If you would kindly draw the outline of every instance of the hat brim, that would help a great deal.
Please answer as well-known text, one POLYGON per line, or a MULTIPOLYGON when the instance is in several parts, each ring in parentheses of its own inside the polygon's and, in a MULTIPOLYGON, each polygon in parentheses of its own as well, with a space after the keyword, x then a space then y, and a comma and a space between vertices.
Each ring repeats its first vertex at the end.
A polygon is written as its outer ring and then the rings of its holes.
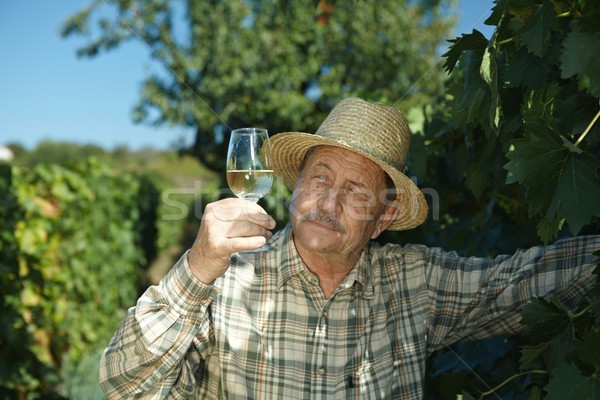
POLYGON ((411 179, 397 169, 373 156, 349 146, 339 141, 313 134, 301 132, 285 132, 272 136, 270 140, 274 172, 283 182, 289 188, 293 190, 295 186, 300 165, 308 150, 313 147, 321 145, 334 146, 354 152, 369 159, 381 167, 389 176, 395 185, 396 197, 401 208, 396 219, 388 226, 387 230, 406 230, 414 228, 422 224, 426 218, 428 207, 424 195, 411 179))

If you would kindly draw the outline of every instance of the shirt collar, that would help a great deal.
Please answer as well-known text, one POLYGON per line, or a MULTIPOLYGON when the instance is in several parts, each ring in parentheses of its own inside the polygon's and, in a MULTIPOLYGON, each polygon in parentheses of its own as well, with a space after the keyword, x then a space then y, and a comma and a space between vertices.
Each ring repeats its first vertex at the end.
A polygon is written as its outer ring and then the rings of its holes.
MULTIPOLYGON (((300 274, 309 272, 298 253, 293 240, 293 234, 289 223, 277 236, 278 246, 280 250, 278 253, 279 277, 276 291, 278 291, 294 276, 300 274)), ((370 243, 363 251, 357 263, 341 284, 351 286, 355 282, 359 284, 362 290, 362 296, 367 299, 372 299, 374 296, 374 291, 370 259, 370 243)))

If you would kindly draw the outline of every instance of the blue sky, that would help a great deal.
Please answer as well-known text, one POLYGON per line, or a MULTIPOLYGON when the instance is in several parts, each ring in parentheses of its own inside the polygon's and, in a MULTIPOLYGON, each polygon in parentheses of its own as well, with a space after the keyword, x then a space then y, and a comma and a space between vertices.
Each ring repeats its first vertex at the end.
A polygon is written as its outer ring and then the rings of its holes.
MULTIPOLYGON (((81 38, 61 39, 58 33, 63 21, 69 16, 82 9, 91 0, 0 0, 0 129, 0 145, 15 142, 31 148, 43 139, 97 144, 109 149, 122 145, 134 150, 149 146, 160 149, 167 149, 177 140, 191 141, 191 131, 181 127, 164 127, 158 128, 132 122, 131 111, 137 101, 141 80, 158 66, 150 62, 147 49, 142 43, 133 41, 92 59, 78 59, 74 53, 85 40, 81 38)), ((470 32, 474 28, 489 36, 491 29, 483 24, 493 5, 493 0, 460 0, 460 16, 456 34, 470 32)))

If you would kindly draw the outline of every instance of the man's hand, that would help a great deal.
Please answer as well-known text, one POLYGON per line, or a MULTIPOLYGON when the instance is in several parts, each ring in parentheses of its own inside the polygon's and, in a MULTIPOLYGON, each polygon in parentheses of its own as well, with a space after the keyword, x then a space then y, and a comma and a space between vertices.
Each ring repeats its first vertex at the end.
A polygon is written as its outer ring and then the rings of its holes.
POLYGON ((207 204, 196 239, 188 255, 188 262, 192 271, 203 283, 210 284, 225 272, 229 266, 230 255, 235 252, 253 249, 263 246, 272 235, 271 231, 275 226, 275 221, 258 205, 249 201, 237 198, 230 198, 207 204))

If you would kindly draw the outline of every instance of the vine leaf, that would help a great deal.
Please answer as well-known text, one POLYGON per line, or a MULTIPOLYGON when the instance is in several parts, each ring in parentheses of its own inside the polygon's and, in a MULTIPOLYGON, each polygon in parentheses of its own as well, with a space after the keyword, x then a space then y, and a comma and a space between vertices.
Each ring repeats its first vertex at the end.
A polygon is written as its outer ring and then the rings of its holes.
POLYGON ((600 332, 588 331, 580 342, 579 340, 575 345, 575 353, 578 358, 583 361, 591 365, 596 371, 600 371, 600 332))
POLYGON ((592 376, 583 376, 575 365, 571 364, 563 364, 553 370, 551 379, 544 389, 548 394, 545 400, 589 400, 600 399, 600 377, 592 376))
MULTIPOLYGON (((572 144, 562 136, 542 124, 538 123, 531 126, 524 138, 513 141, 514 151, 508 153, 509 162, 504 167, 508 170, 507 183, 519 182, 528 188, 527 199, 530 215, 544 213, 545 219, 565 218, 573 234, 577 234, 584 225, 590 221, 593 216, 600 215, 600 181, 597 172, 600 167, 600 161, 572 144)), ((543 241, 549 241, 548 233, 544 234, 543 241)))
POLYGON ((539 357, 543 355, 545 362, 550 368, 560 365, 564 360, 566 355, 571 351, 573 347, 574 325, 571 317, 562 305, 557 299, 553 298, 549 301, 542 298, 536 298, 523 309, 521 323, 527 325, 528 329, 525 335, 541 344, 538 345, 522 347, 521 366, 523 368, 539 357))
POLYGON ((556 14, 551 3, 545 0, 543 3, 533 7, 533 11, 529 17, 522 26, 517 35, 518 41, 526 46, 528 50, 539 57, 542 57, 551 43, 551 32, 558 29, 558 23, 556 14))
POLYGON ((503 81, 507 87, 514 87, 521 86, 532 89, 536 89, 540 87, 546 82, 547 78, 551 71, 551 65, 546 58, 537 57, 528 52, 526 48, 522 47, 515 51, 514 56, 510 58, 510 61, 506 60, 501 65, 500 75, 503 81))
POLYGON ((484 24, 492 26, 499 26, 502 19, 505 14, 508 7, 508 0, 496 0, 494 5, 492 9, 492 12, 488 19, 484 21, 484 24))
POLYGON ((444 66, 448 73, 451 73, 463 52, 470 51, 476 51, 483 52, 488 44, 488 41, 482 33, 474 29, 471 34, 463 34, 461 37, 454 39, 448 41, 453 43, 448 51, 441 56, 446 58, 444 66))
POLYGON ((600 32, 590 33, 581 31, 578 24, 574 24, 574 29, 568 35, 563 44, 563 51, 561 57, 562 67, 561 78, 568 78, 577 74, 579 79, 580 87, 587 89, 594 97, 600 97, 600 69, 597 62, 600 55, 600 32))
MULTIPOLYGON (((490 98, 491 102, 489 112, 489 125, 494 128, 498 128, 500 116, 500 105, 499 107, 500 100, 498 90, 498 82, 497 84, 498 74, 497 61, 492 46, 486 48, 481 61, 480 70, 481 77, 488 85, 490 92, 490 98)), ((488 124, 484 124, 485 127, 488 124)))
MULTIPOLYGON (((575 83, 561 89, 561 93, 557 96, 557 107, 554 115, 557 120, 557 124, 561 132, 571 132, 576 136, 581 135, 587 128, 595 116, 599 109, 598 99, 586 93, 579 92, 574 90, 575 83)), ((587 136, 584 143, 591 145, 600 144, 600 123, 597 121, 592 127, 587 136)))

